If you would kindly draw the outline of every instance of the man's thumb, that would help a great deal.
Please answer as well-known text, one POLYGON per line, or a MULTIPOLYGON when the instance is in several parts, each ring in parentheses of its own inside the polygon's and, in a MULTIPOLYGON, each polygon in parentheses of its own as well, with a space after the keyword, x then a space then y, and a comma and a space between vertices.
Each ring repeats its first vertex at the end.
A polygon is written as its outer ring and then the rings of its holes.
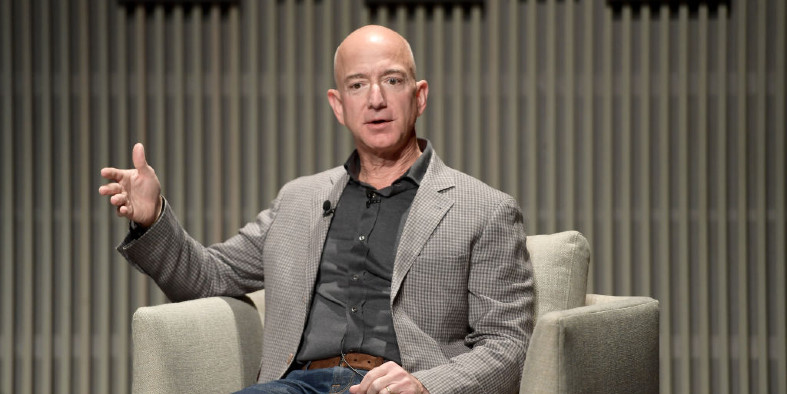
POLYGON ((136 169, 141 171, 147 168, 147 162, 146 162, 144 146, 140 142, 134 145, 132 153, 132 158, 134 166, 136 169))

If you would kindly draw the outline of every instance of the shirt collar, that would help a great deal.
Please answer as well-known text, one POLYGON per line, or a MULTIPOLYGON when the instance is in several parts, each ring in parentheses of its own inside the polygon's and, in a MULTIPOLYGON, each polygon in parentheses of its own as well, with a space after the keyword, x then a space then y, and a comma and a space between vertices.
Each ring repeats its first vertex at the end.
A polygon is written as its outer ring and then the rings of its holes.
MULTIPOLYGON (((403 179, 406 178, 412 180, 415 184, 420 186, 420 184, 427 170, 433 154, 433 149, 430 141, 426 139, 420 139, 419 137, 418 142, 419 148, 422 153, 413 164, 399 179, 403 179)), ((354 181, 359 182, 359 176, 361 167, 360 160, 357 150, 354 150, 345 163, 344 166, 347 172, 354 181)))

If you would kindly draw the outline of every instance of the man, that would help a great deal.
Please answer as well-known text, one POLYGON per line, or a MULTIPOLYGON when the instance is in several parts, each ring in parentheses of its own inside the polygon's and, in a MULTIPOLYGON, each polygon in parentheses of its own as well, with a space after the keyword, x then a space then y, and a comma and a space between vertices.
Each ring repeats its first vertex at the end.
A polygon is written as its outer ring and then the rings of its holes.
POLYGON ((508 393, 517 391, 533 320, 532 267, 526 252, 522 215, 513 198, 443 164, 427 141, 416 138, 415 123, 426 107, 428 83, 415 80, 415 61, 406 39, 382 26, 365 26, 351 33, 337 49, 334 62, 336 89, 328 90, 328 100, 338 121, 352 133, 356 149, 343 166, 285 184, 273 204, 228 241, 205 248, 185 233, 162 195, 153 169, 146 164, 143 145, 137 144, 133 151, 134 170, 102 169, 102 176, 112 181, 98 190, 116 206, 118 215, 132 220, 132 231, 118 249, 130 262, 152 277, 173 301, 219 295, 239 296, 265 287, 266 293, 264 344, 259 383, 246 389, 250 392, 327 392, 376 393, 508 393))

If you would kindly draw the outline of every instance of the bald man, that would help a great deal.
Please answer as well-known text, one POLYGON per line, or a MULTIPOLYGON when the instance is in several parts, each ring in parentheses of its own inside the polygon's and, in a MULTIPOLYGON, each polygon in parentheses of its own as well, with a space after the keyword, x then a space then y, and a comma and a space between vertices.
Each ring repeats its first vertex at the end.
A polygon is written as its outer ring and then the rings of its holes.
POLYGON ((133 148, 134 169, 103 168, 101 174, 111 181, 98 190, 109 198, 119 216, 130 219, 132 229, 118 249, 131 263, 153 278, 172 301, 220 295, 238 296, 264 288, 266 293, 264 343, 259 382, 241 392, 290 393, 517 393, 533 320, 533 272, 526 249, 522 215, 515 199, 443 164, 427 140, 417 138, 415 123, 427 106, 428 83, 416 79, 416 65, 408 42, 396 32, 381 26, 365 26, 351 33, 337 48, 334 65, 336 88, 328 90, 328 100, 338 121, 351 132, 356 148, 344 165, 286 183, 270 206, 225 242, 205 247, 188 235, 161 194, 161 187, 140 143, 133 148))

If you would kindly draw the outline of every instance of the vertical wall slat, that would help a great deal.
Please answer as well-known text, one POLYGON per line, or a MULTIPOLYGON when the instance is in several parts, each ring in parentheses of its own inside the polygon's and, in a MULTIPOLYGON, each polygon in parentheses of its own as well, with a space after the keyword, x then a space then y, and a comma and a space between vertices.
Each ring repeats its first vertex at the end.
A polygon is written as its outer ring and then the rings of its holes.
POLYGON ((487 29, 486 47, 488 52, 485 57, 487 70, 480 73, 483 81, 480 85, 488 88, 481 94, 488 94, 488 98, 485 102, 487 117, 483 125, 479 128, 479 132, 472 134, 483 135, 481 140, 484 151, 481 156, 483 159, 484 177, 493 187, 500 188, 501 181, 500 166, 500 155, 501 127, 500 114, 501 102, 500 81, 502 76, 499 71, 501 66, 500 39, 500 29, 501 25, 500 16, 501 11, 500 2, 490 2, 484 11, 487 29))
POLYGON ((207 235, 208 243, 214 243, 223 239, 225 235, 225 229, 223 228, 224 216, 222 192, 225 186, 223 174, 224 168, 222 149, 223 142, 222 123, 223 119, 222 112, 222 53, 221 10, 218 5, 210 5, 207 10, 207 46, 206 50, 208 54, 207 65, 207 102, 206 113, 208 117, 206 124, 207 128, 206 143, 206 170, 208 187, 206 191, 208 219, 207 235))
MULTIPOLYGON (((285 168, 279 168, 279 173, 285 177, 281 181, 291 180, 298 175, 297 171, 299 158, 297 154, 296 141, 297 129, 293 120, 296 119, 297 95, 289 94, 284 97, 284 116, 288 121, 282 122, 285 130, 282 136, 282 154, 279 165, 285 168)), ((295 17, 295 0, 285 0, 285 12, 283 34, 279 36, 279 40, 284 40, 288 47, 297 47, 293 41, 299 32, 295 17)), ((297 92, 296 80, 297 76, 297 52, 294 50, 285 52, 282 74, 285 92, 297 92)))
MULTIPOLYGON (((669 122, 670 112, 670 48, 669 44, 670 36, 670 11, 668 5, 662 5, 659 11, 659 71, 658 78, 659 94, 658 111, 659 115, 658 122, 659 126, 658 135, 658 199, 659 203, 657 220, 659 224, 657 237, 659 248, 662 253, 659 257, 662 261, 671 260, 670 227, 670 190, 669 186, 670 154, 670 126, 669 122)), ((660 319, 660 385, 662 392, 669 393, 674 391, 673 370, 672 299, 671 279, 671 273, 670 264, 660 264, 659 277, 661 278, 659 292, 659 298, 661 310, 660 319)))
POLYGON ((202 7, 193 7, 187 15, 191 27, 187 33, 190 44, 187 49, 189 70, 187 80, 191 101, 188 112, 190 118, 188 122, 191 136, 188 150, 187 177, 188 185, 187 202, 190 208, 187 217, 186 223, 192 236, 203 242, 207 242, 207 233, 204 213, 206 209, 205 194, 204 164, 205 160, 204 154, 205 122, 203 116, 204 94, 204 81, 203 52, 202 32, 203 28, 202 7))
POLYGON ((53 271, 53 231, 54 225, 53 205, 52 172, 54 168, 52 150, 52 109, 51 32, 51 17, 48 0, 43 0, 38 9, 37 18, 40 22, 38 29, 38 41, 35 46, 38 52, 40 71, 36 77, 39 94, 37 101, 39 110, 36 136, 37 142, 36 150, 39 155, 35 195, 37 198, 38 210, 40 217, 36 219, 36 250, 38 255, 36 259, 36 293, 37 304, 35 353, 39 356, 35 363, 35 369, 37 377, 36 391, 42 393, 53 393, 53 362, 54 358, 53 345, 53 271))
MULTIPOLYGON (((0 75, 3 88, 0 94, 2 105, 0 114, 2 121, 2 178, 2 192, 0 196, 2 221, 2 257, 4 262, 14 261, 16 238, 14 232, 14 197, 16 193, 14 179, 14 134, 4 130, 13 130, 15 113, 13 79, 14 72, 13 61, 13 44, 14 40, 13 29, 12 5, 10 1, 0 2, 0 18, 2 18, 0 39, 2 43, 0 47, 0 75)), ((17 302, 15 296, 15 275, 16 265, 4 263, 2 267, 2 286, 1 295, 2 316, 0 332, 0 391, 9 393, 14 391, 14 386, 16 369, 15 348, 15 310, 17 302)))
MULTIPOLYGON (((186 54, 185 29, 185 16, 183 7, 173 7, 170 24, 171 33, 163 33, 172 38, 167 44, 165 52, 170 54, 171 61, 164 60, 165 85, 168 86, 165 97, 171 97, 167 102, 165 114, 169 116, 171 120, 167 125, 165 136, 167 140, 166 145, 158 148, 163 151, 167 151, 166 157, 168 173, 166 189, 163 193, 174 207, 181 212, 186 206, 186 179, 188 173, 184 159, 188 142, 186 127, 186 112, 187 104, 185 86, 189 82, 185 65, 186 54), (171 64, 171 73, 167 71, 167 62, 171 64)), ((248 182, 254 182, 250 178, 248 182)))
MULTIPOLYGON (((353 2, 342 2, 338 7, 339 23, 337 35, 337 42, 333 44, 331 49, 334 51, 341 41, 346 36, 359 25, 365 24, 369 20, 368 10, 363 10, 361 17, 361 21, 356 25, 352 19, 354 6, 353 2)), ((336 134, 340 149, 339 159, 342 163, 346 157, 348 150, 353 144, 353 140, 351 134, 342 127, 337 127, 338 129, 336 134)))
POLYGON ((697 276, 698 281, 697 296, 700 307, 696 313, 698 325, 698 370, 696 374, 699 386, 699 393, 711 393, 710 352, 710 292, 709 273, 708 206, 709 202, 708 197, 709 180, 708 163, 708 76, 709 72, 708 63, 708 6, 703 4, 699 7, 698 18, 698 43, 697 57, 698 61, 697 80, 697 109, 696 113, 697 123, 696 129, 697 135, 696 156, 697 169, 696 173, 697 197, 697 220, 696 243, 698 271, 697 276))
POLYGON ((653 132, 651 112, 651 79, 652 71, 651 44, 654 38, 651 33, 651 7, 643 7, 641 21, 640 62, 640 68, 639 79, 641 84, 640 111, 640 121, 637 127, 639 131, 637 137, 639 141, 639 149, 636 153, 640 167, 638 175, 641 198, 640 207, 641 211, 640 215, 639 238, 637 244, 636 258, 640 263, 639 294, 653 294, 651 283, 653 274, 652 269, 653 265, 652 252, 652 230, 653 224, 652 217, 653 209, 651 196, 654 192, 651 180, 653 176, 651 152, 651 136, 653 132))
MULTIPOLYGON (((728 216, 728 161, 721 158, 726 158, 728 149, 728 128, 727 115, 729 110, 728 99, 729 93, 727 88, 728 68, 727 70, 728 24, 729 15, 727 7, 723 5, 719 9, 718 28, 716 33, 719 38, 717 45, 718 57, 718 78, 716 82, 718 102, 716 109, 716 139, 717 173, 714 194, 716 200, 717 226, 717 234, 714 240, 715 245, 727 245, 730 240, 730 236, 727 230, 729 221, 728 216)), ((716 247, 717 274, 715 278, 718 288, 715 307, 718 312, 718 319, 715 323, 718 333, 714 346, 718 355, 718 385, 715 391, 721 394, 725 394, 730 392, 730 317, 729 291, 729 271, 730 261, 727 247, 716 247)))
POLYGON ((610 288, 615 290, 615 294, 632 295, 632 221, 634 217, 631 198, 634 192, 631 180, 631 175, 633 163, 631 153, 633 149, 632 141, 633 127, 631 112, 633 108, 632 60, 633 56, 632 21, 633 16, 631 7, 624 7, 622 13, 621 56, 620 54, 621 69, 620 73, 621 81, 620 113, 621 119, 619 134, 620 148, 619 163, 614 166, 620 170, 619 176, 613 176, 621 182, 617 186, 619 197, 619 214, 610 213, 619 217, 618 231, 614 232, 615 243, 619 245, 620 253, 614 256, 612 261, 616 262, 618 277, 617 285, 610 288))
POLYGON ((563 65, 565 69, 563 73, 565 81, 565 87, 560 95, 564 114, 564 124, 559 131, 564 135, 560 151, 566 153, 563 160, 564 172, 559 175, 562 206, 562 210, 566 211, 562 222, 556 230, 577 229, 577 223, 575 209, 575 198, 577 191, 574 186, 577 182, 577 177, 575 171, 575 159, 577 155, 575 144, 576 137, 575 112, 575 96, 576 92, 575 81, 576 68, 575 63, 575 54, 578 49, 575 42, 575 33, 576 23, 574 18, 575 14, 575 1, 565 2, 565 29, 562 34, 565 38, 563 65))
MULTIPOLYGON (((787 27, 785 23, 777 23, 772 47, 769 48, 773 53, 775 59, 774 63, 775 77, 773 82, 775 87, 775 95, 773 109, 773 128, 775 152, 773 156, 773 174, 787 174, 787 166, 785 162, 785 155, 778 152, 787 152, 787 145, 785 144, 787 101, 785 97, 787 90, 787 82, 785 76, 787 68, 787 63, 785 59, 787 50, 787 27)), ((777 284, 783 284, 787 279, 785 264, 777 263, 787 261, 787 216, 785 212, 787 205, 787 195, 785 191, 785 182, 773 182, 775 215, 774 230, 773 256, 769 256, 769 261, 776 261, 774 270, 777 284)), ((777 312, 768 315, 776 320, 775 329, 775 371, 787 371, 787 296, 784 285, 777 285, 773 292, 777 312)), ((774 21, 781 21, 787 20, 787 2, 777 2, 774 21)), ((787 373, 776 373, 777 386, 773 391, 782 392, 787 392, 787 373)))
MULTIPOLYGON (((541 136, 539 150, 543 151, 543 160, 538 170, 543 175, 542 182, 544 193, 543 205, 538 207, 539 211, 552 212, 556 213, 558 193, 557 168, 556 142, 558 133, 556 123, 556 102, 557 98, 556 87, 557 59, 556 14, 557 0, 546 0, 546 30, 545 39, 546 43, 545 54, 546 67, 544 71, 544 131, 541 136)), ((556 215, 545 215, 543 232, 548 233, 555 232, 557 227, 556 215)))
MULTIPOLYGON (((226 73, 228 80, 223 84, 228 86, 227 108, 223 111, 228 114, 226 127, 221 127, 225 130, 227 148, 224 157, 227 168, 222 175, 228 179, 225 189, 226 197, 225 209, 222 214, 225 221, 223 239, 232 235, 241 227, 241 202, 241 185, 242 181, 241 168, 241 160, 242 142, 240 121, 241 117, 240 68, 240 15, 237 7, 233 7, 228 10, 228 35, 224 41, 228 44, 228 52, 221 58, 226 58, 228 63, 228 69, 226 73)), ((313 74, 309 72, 305 74, 313 74)))
MULTIPOLYGON (((471 56, 468 62, 469 66, 466 75, 470 92, 464 94, 467 98, 468 130, 487 130, 482 123, 481 113, 482 107, 481 95, 482 89, 482 56, 471 56)), ((467 172, 478 177, 482 177, 482 167, 481 158, 483 153, 482 148, 481 132, 464 133, 467 138, 464 143, 465 147, 463 160, 467 162, 467 172)), ((473 54, 482 54, 484 46, 481 41, 482 35, 481 23, 482 25, 481 7, 474 7, 470 9, 469 28, 469 51, 473 54)))
POLYGON ((77 54, 76 119, 75 139, 78 151, 84 153, 73 158, 76 171, 74 195, 75 210, 79 217, 75 219, 77 226, 76 237, 77 275, 76 290, 77 298, 76 302, 77 314, 79 363, 77 367, 78 373, 76 380, 79 392, 90 392, 93 372, 100 369, 95 369, 91 354, 94 349, 91 345, 93 326, 91 316, 93 311, 92 274, 91 262, 89 258, 91 249, 91 237, 89 217, 91 198, 94 192, 92 181, 90 161, 91 110, 90 95, 92 85, 90 81, 90 24, 88 20, 89 10, 87 0, 79 0, 76 16, 79 23, 77 29, 77 40, 84 49, 77 54))
POLYGON ((735 172, 737 180, 735 216, 737 220, 737 239, 743 241, 736 244, 738 253, 735 257, 737 269, 736 275, 737 283, 737 326, 737 352, 738 388, 739 392, 748 392, 750 385, 750 367, 749 324, 750 318, 748 300, 748 267, 749 263, 748 242, 749 238, 748 223, 748 206, 747 195, 749 184, 747 165, 748 133, 744 132, 748 127, 747 117, 748 93, 748 73, 747 62, 749 54, 747 46, 747 23, 748 3, 735 8, 735 12, 737 51, 735 57, 737 72, 736 86, 737 92, 737 121, 735 125, 737 140, 734 145, 737 148, 735 152, 736 162, 735 172))
POLYGON ((594 254, 598 263, 596 267, 600 274, 596 279, 599 286, 597 291, 605 293, 612 293, 614 286, 614 243, 611 235, 614 233, 614 212, 613 208, 615 171, 613 160, 614 129, 613 120, 613 96, 614 92, 613 75, 613 10, 608 8, 603 10, 601 31, 602 45, 601 51, 602 55, 601 83, 601 104, 597 109, 600 113, 600 128, 595 135, 600 142, 601 152, 597 152, 596 180, 599 185, 599 198, 596 215, 599 224, 593 231, 605 236, 596 242, 594 254))
MULTIPOLYGON (((453 77, 450 83, 453 95, 451 113, 458 114, 451 124, 456 128, 463 124, 465 111, 462 105, 464 100, 461 99, 464 95, 463 87, 465 86, 462 52, 463 44, 462 23, 463 17, 462 8, 458 6, 452 6, 451 29, 452 44, 450 52, 452 56, 450 62, 453 68, 453 77)), ((447 139, 449 145, 445 148, 449 159, 448 163, 458 168, 463 168, 461 160, 462 154, 461 148, 462 148, 461 140, 456 137, 447 139)))
POLYGON ((243 28, 242 33, 244 46, 243 51, 246 60, 245 69, 242 80, 242 88, 245 104, 243 114, 245 118, 245 124, 242 130, 242 155, 244 160, 242 169, 243 173, 244 193, 242 201, 242 215, 244 220, 252 220, 259 209, 265 206, 266 202, 261 199, 259 193, 261 172, 259 168, 259 158, 260 144, 259 139, 260 129, 259 69, 260 65, 259 44, 258 38, 260 34, 258 20, 260 11, 258 2, 247 2, 242 23, 243 28))
MULTIPOLYGON (((675 243, 675 251, 679 269, 675 272, 678 285, 678 299, 683 300, 689 299, 690 290, 691 264, 689 253, 689 230, 688 225, 690 185, 687 170, 689 168, 688 147, 690 143, 688 102, 689 98, 689 60, 690 54, 688 45, 689 37, 689 12, 688 5, 681 5, 678 14, 678 26, 677 75, 678 83, 676 119, 676 127, 678 132, 676 138, 676 160, 670 160, 678 168, 673 170, 676 175, 676 182, 675 189, 685 191, 677 194, 675 227, 672 232, 678 234, 675 243)), ((692 392, 692 379, 693 373, 691 353, 691 310, 690 303, 682 301, 678 303, 677 313, 678 328, 680 333, 678 347, 679 366, 681 373, 679 382, 680 392, 692 392)))
MULTIPOLYGON (((419 59, 417 66, 416 64, 417 73, 426 76, 431 74, 431 64, 427 56, 427 35, 426 31, 427 27, 426 15, 426 11, 425 7, 416 7, 411 23, 415 25, 415 33, 410 41, 411 45, 414 45, 413 51, 415 59, 419 59)), ((423 131, 421 131, 422 127, 418 127, 420 135, 424 135, 423 131)))
MULTIPOLYGON (((32 34, 31 4, 24 2, 19 5, 17 19, 18 33, 14 53, 17 58, 19 76, 16 85, 20 115, 15 127, 20 133, 14 144, 19 155, 15 155, 17 172, 16 170, 17 194, 15 229, 18 239, 15 258, 27 262, 34 262, 34 228, 29 218, 33 218, 34 175, 33 170, 34 158, 33 133, 32 34)), ((34 297, 33 287, 34 275, 32 263, 22 265, 16 277, 17 282, 29 284, 18 289, 19 302, 15 320, 17 325, 16 346, 19 360, 16 377, 17 379, 16 392, 33 392, 33 386, 34 297)))
POLYGON ((271 196, 275 195, 275 190, 279 187, 278 168, 280 160, 277 132, 279 128, 279 113, 281 109, 278 97, 279 72, 277 63, 278 21, 276 6, 273 2, 265 2, 263 12, 266 28, 264 33, 265 41, 265 52, 262 57, 265 61, 265 72, 267 76, 264 80, 263 88, 267 96, 264 100, 267 110, 265 114, 265 122, 262 130, 264 149, 263 156, 263 186, 266 193, 271 196))
POLYGON ((530 184, 524 187, 524 206, 526 218, 529 218, 530 234, 538 234, 542 232, 539 224, 540 218, 540 204, 538 196, 538 188, 531 186, 540 183, 538 160, 539 155, 538 132, 538 116, 539 112, 538 103, 538 64, 537 41, 538 33, 537 2, 529 1, 526 6, 525 39, 525 69, 527 106, 526 115, 527 123, 524 135, 525 154, 527 158, 525 165, 527 178, 530 184))
POLYGON ((320 45, 322 49, 320 53, 319 61, 322 69, 323 78, 326 84, 325 89, 321 97, 325 100, 323 105, 318 106, 319 112, 319 122, 323 127, 322 131, 318 134, 318 144, 325 147, 321 159, 317 164, 320 169, 330 168, 340 161, 336 152, 338 136, 337 137, 338 124, 326 97, 327 89, 336 88, 336 84, 333 75, 333 63, 334 47, 339 45, 337 41, 334 37, 336 33, 337 27, 334 20, 335 16, 334 9, 323 3, 323 9, 321 13, 321 21, 322 29, 320 33, 321 40, 320 45))
MULTIPOLYGON (((297 78, 300 86, 298 90, 301 94, 301 101, 298 105, 303 114, 298 117, 301 123, 297 127, 302 137, 297 141, 314 141, 316 137, 314 120, 316 116, 315 103, 311 98, 311 91, 319 90, 315 77, 314 37, 314 4, 312 0, 303 2, 303 13, 301 29, 303 45, 302 56, 299 62, 305 68, 297 78)), ((300 174, 311 174, 317 172, 316 163, 317 147, 312 144, 306 144, 300 143, 299 153, 297 161, 301 169, 300 174)))
MULTIPOLYGON (((581 177, 584 181, 581 187, 584 192, 583 216, 586 235, 592 245, 594 240, 593 233, 595 217, 595 194, 594 163, 596 159, 596 151, 593 143, 594 139, 595 111, 595 82, 594 58, 595 50, 594 45, 596 41, 595 34, 595 25, 594 6, 593 2, 584 2, 583 13, 584 17, 583 26, 583 75, 584 82, 582 95, 583 99, 583 115, 581 127, 583 131, 583 158, 582 165, 583 171, 581 177)), ((595 281, 595 269, 591 268, 588 272, 588 292, 596 292, 595 281)), ((590 263, 595 266, 597 261, 594 255, 590 263)))
POLYGON ((165 76, 166 64, 165 54, 167 50, 167 45, 169 40, 165 31, 164 7, 155 7, 152 12, 150 31, 145 36, 144 41, 147 54, 147 62, 144 66, 149 72, 145 82, 149 90, 144 98, 149 118, 145 120, 145 124, 149 131, 146 148, 147 161, 155 169, 160 180, 165 185, 169 185, 169 164, 166 158, 168 154, 168 147, 165 139, 171 131, 167 124, 166 80, 165 76))
POLYGON ((59 223, 57 227, 60 240, 58 244, 58 302, 55 309, 60 313, 58 320, 59 334, 60 361, 58 365, 56 377, 58 392, 75 392, 73 374, 77 370, 72 361, 77 349, 73 340, 76 308, 73 301, 74 262, 72 225, 71 168, 71 153, 72 145, 70 127, 72 121, 71 110, 71 82, 70 51, 69 44, 72 38, 70 26, 69 9, 67 3, 61 3, 55 15, 59 16, 58 43, 60 70, 60 83, 57 87, 60 105, 57 117, 58 132, 55 142, 58 149, 59 164, 55 185, 56 189, 63 191, 57 195, 56 207, 59 212, 56 216, 59 223))
MULTIPOLYGON (((432 86, 446 86, 446 63, 446 47, 443 45, 436 45, 431 48, 432 58, 432 63, 431 68, 439 71, 425 75, 419 72, 417 79, 421 80, 428 77, 427 81, 430 87, 426 116, 431 117, 433 126, 427 132, 436 149, 443 151, 447 150, 447 137, 449 125, 445 118, 447 97, 444 93, 446 89, 433 89, 432 86)), ((448 7, 438 9, 434 10, 433 17, 433 23, 434 27, 432 32, 435 42, 447 42, 446 34, 447 26, 445 20, 448 7)))
MULTIPOLYGON (((520 176, 521 163, 518 159, 520 155, 520 143, 519 138, 521 125, 520 100, 520 90, 521 82, 519 60, 520 42, 518 38, 519 14, 519 2, 512 0, 508 2, 508 9, 506 13, 508 17, 507 24, 508 29, 504 39, 508 45, 503 49, 506 55, 508 74, 504 80, 505 93, 508 104, 505 110, 506 137, 507 141, 503 146, 502 154, 504 162, 503 166, 504 172, 503 189, 508 191, 521 201, 523 196, 519 192, 519 183, 520 176)), ((526 225, 525 232, 530 233, 529 225, 526 225)), ((443 69, 436 64, 437 71, 443 69)), ((441 117, 444 116, 441 110, 441 117)), ((436 25, 436 30, 440 27, 436 25)), ((441 73, 436 71, 436 75, 441 73)), ((529 223, 529 218, 525 219, 529 223)))
POLYGON ((769 388, 768 368, 769 364, 768 327, 768 296, 766 256, 767 248, 767 219, 766 215, 767 199, 767 162, 766 114, 767 108, 766 94, 767 62, 766 41, 768 37, 767 26, 767 5, 766 0, 758 0, 757 4, 757 18, 755 34, 756 46, 756 77, 754 81, 756 94, 754 100, 754 130, 753 135, 754 149, 753 180, 755 193, 753 225, 754 240, 752 244, 753 250, 753 259, 756 263, 754 280, 756 292, 754 296, 757 329, 756 336, 757 384, 755 389, 759 392, 773 392, 769 388))

